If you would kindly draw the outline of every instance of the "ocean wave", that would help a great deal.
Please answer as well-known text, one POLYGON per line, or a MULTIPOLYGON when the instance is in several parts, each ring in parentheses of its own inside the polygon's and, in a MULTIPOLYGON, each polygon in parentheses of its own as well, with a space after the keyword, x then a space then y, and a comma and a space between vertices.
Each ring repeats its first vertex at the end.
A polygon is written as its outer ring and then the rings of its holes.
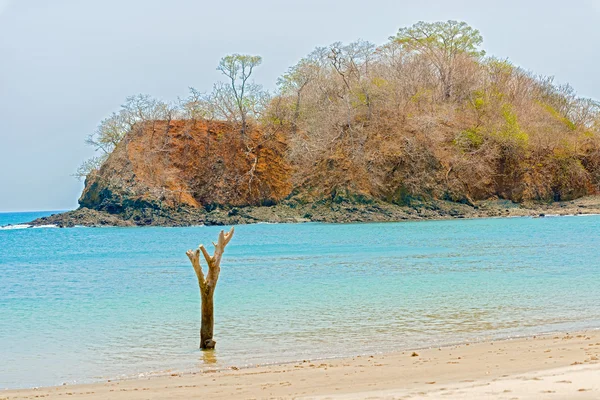
POLYGON ((31 225, 23 224, 16 224, 14 225, 10 225, 2 226, 1 225, 0 230, 11 230, 26 229, 31 227, 31 225))
POLYGON ((58 228, 58 226, 53 224, 35 226, 27 224, 16 224, 12 225, 0 226, 0 230, 19 230, 33 228, 33 229, 48 228, 58 228))
POLYGON ((545 217, 577 217, 596 216, 600 216, 600 214, 594 213, 587 213, 589 214, 583 213, 579 213, 577 214, 546 214, 545 217))

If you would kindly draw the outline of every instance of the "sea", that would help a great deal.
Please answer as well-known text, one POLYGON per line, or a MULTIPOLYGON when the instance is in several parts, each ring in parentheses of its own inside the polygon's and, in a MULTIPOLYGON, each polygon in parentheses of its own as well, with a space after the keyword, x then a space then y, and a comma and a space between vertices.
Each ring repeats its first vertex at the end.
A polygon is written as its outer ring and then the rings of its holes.
POLYGON ((25 222, 52 212, 0 214, 0 231, 0 389, 82 383, 176 373, 371 354, 538 334, 600 328, 600 216, 574 216, 535 218, 511 218, 356 224, 260 224, 236 226, 235 235, 224 253, 215 300, 215 351, 199 351, 200 300, 197 281, 185 251, 215 241, 221 227, 144 228, 28 228, 25 222))

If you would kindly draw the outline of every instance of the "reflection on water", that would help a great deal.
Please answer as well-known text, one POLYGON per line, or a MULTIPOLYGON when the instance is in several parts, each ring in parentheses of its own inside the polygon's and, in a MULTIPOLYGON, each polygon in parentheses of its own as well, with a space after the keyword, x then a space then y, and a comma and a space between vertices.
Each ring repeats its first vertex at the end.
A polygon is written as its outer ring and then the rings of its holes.
POLYGON ((217 361, 216 350, 203 350, 202 352, 201 350, 203 364, 199 366, 201 367, 200 368, 204 367, 208 365, 217 364, 217 361))
POLYGON ((216 351, 198 351, 199 297, 196 278, 185 254, 187 249, 214 239, 220 227, 174 228, 116 228, 32 229, 0 231, 0 388, 59 384, 174 371, 190 371, 377 352, 566 329, 600 326, 600 263, 597 251, 600 246, 600 216, 582 218, 465 220, 409 223, 332 225, 322 224, 239 226, 223 260, 221 275, 215 296, 215 327, 216 351), (31 257, 31 248, 44 257, 31 257))

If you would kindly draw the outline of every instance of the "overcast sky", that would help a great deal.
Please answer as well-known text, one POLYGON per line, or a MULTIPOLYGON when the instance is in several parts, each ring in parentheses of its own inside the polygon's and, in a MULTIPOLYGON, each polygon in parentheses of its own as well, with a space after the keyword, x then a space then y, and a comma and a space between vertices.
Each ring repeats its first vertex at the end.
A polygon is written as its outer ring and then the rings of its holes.
POLYGON ((0 211, 75 209, 83 184, 71 176, 83 160, 94 154, 84 143, 86 136, 93 131, 99 121, 118 108, 128 94, 146 93, 168 101, 186 95, 189 85, 206 92, 219 77, 215 67, 222 56, 233 52, 263 55, 263 64, 256 72, 256 81, 272 89, 277 77, 315 47, 338 41, 348 42, 359 38, 382 44, 401 27, 420 21, 463 20, 481 31, 487 53, 513 62, 537 73, 555 76, 559 82, 571 84, 580 95, 600 99, 600 0, 491 1, 373 0, 230 1, 166 0, 0 0, 0 211))

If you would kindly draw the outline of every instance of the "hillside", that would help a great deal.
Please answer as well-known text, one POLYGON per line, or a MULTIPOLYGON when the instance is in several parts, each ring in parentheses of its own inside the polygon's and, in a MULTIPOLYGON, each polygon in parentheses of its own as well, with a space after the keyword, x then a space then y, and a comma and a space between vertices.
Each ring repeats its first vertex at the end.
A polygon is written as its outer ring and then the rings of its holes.
POLYGON ((557 201, 574 213, 589 208, 590 201, 565 203, 600 192, 600 107, 596 101, 577 97, 572 88, 484 54, 480 32, 463 23, 452 21, 403 27, 388 43, 378 46, 362 41, 316 49, 280 78, 277 93, 268 94, 249 80, 253 68, 260 66, 261 57, 238 55, 224 57, 218 68, 230 82, 216 84, 212 93, 202 94, 192 90, 189 98, 174 106, 143 96, 131 97, 119 112, 104 120, 88 141, 106 154, 87 170, 86 185, 79 202, 81 210, 56 219, 61 225, 98 224, 99 217, 108 224, 179 225, 268 221, 380 221, 457 216, 515 215, 544 213, 547 209, 565 210, 557 201))

